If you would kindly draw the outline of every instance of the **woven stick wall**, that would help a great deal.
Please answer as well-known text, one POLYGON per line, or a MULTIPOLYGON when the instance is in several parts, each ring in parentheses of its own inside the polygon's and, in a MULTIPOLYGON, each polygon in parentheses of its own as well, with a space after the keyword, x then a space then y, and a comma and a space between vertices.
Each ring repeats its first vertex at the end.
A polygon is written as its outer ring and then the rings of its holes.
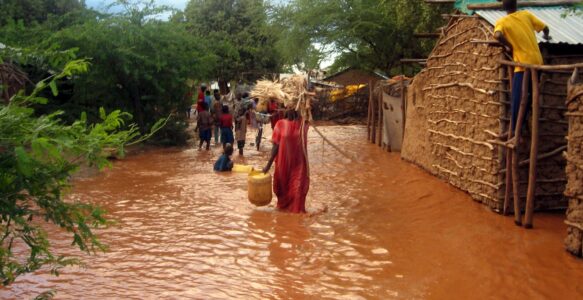
POLYGON ((506 114, 506 106, 500 102, 500 91, 504 86, 497 61, 503 56, 500 48, 490 47, 486 44, 473 43, 472 40, 486 40, 492 38, 491 25, 482 20, 474 18, 452 19, 427 61, 427 66, 414 80, 409 90, 407 121, 402 156, 418 164, 457 187, 470 193, 473 198, 496 208, 500 207, 499 193, 501 189, 499 173, 502 164, 498 147, 487 141, 500 133, 504 124, 500 117, 506 114))
MULTIPOLYGON (((499 65, 498 60, 505 58, 502 49, 484 41, 493 40, 493 27, 480 18, 452 18, 450 22, 427 61, 427 67, 415 77, 409 89, 407 119, 402 157, 419 165, 455 186, 467 192, 475 199, 498 211, 502 210, 505 186, 505 149, 496 142, 508 130, 510 103, 510 84, 512 69, 499 65)), ((545 74, 541 79, 541 117, 540 122, 541 134, 539 172, 536 193, 535 209, 564 208, 566 204, 563 194, 566 181, 564 173, 565 160, 560 154, 566 147, 565 136, 568 128, 563 115, 566 109, 564 104, 566 79, 565 74, 545 74)), ((524 125, 521 149, 520 192, 522 199, 526 197, 528 170, 528 157, 530 141, 530 116, 524 125)), ((546 63, 561 63, 580 61, 581 57, 552 58, 547 54, 546 63)))
POLYGON ((568 236, 565 242, 567 250, 578 256, 582 256, 583 228, 583 83, 569 86, 568 107, 569 126, 568 139, 568 148, 566 156, 568 162, 566 172, 568 182, 565 194, 569 199, 569 208, 567 212, 568 236))

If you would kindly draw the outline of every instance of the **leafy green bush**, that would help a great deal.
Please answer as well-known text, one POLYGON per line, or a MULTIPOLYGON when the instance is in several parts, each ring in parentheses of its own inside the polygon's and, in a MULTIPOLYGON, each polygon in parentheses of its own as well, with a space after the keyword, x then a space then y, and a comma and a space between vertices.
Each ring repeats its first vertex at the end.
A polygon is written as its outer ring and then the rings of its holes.
MULTIPOLYGON (((183 25, 151 19, 146 15, 136 16, 137 12, 128 12, 128 14, 97 20, 89 20, 83 24, 70 27, 54 34, 45 44, 48 48, 57 47, 61 49, 77 49, 76 56, 90 59, 92 66, 92 72, 77 77, 72 81, 74 88, 70 99, 63 99, 53 104, 59 107, 65 106, 71 108, 68 113, 78 114, 78 110, 86 111, 91 121, 98 115, 96 109, 101 106, 110 109, 121 109, 132 114, 140 128, 148 128, 158 120, 172 114, 180 121, 184 121, 184 110, 192 104, 191 100, 184 97, 188 89, 186 82, 188 78, 204 78, 216 57, 206 53, 204 44, 187 33, 183 25)), ((173 125, 164 129, 162 139, 166 140, 170 136, 175 136, 174 144, 184 143, 183 133, 186 128, 186 122, 179 122, 185 126, 173 125)))
POLYGON ((185 97, 188 89, 186 83, 188 79, 208 79, 218 60, 217 56, 209 51, 208 42, 198 38, 186 30, 186 24, 159 20, 155 16, 168 12, 167 8, 155 6, 151 1, 117 1, 125 9, 114 15, 105 15, 89 10, 76 10, 61 16, 52 16, 41 24, 27 24, 23 22, 11 22, 0 29, 0 39, 14 51, 11 55, 26 72, 33 81, 40 80, 56 69, 62 68, 66 61, 78 58, 87 59, 92 65, 91 72, 74 76, 71 80, 56 82, 61 92, 57 97, 46 91, 40 95, 51 99, 48 105, 36 106, 37 113, 45 114, 55 111, 64 111, 60 118, 72 123, 81 112, 86 112, 89 123, 100 121, 99 107, 103 107, 109 111, 119 109, 129 112, 142 130, 150 127, 158 121, 172 114, 177 121, 162 129, 153 139, 168 144, 182 144, 186 141, 184 111, 193 103, 185 97))
POLYGON ((179 14, 174 18, 174 22, 184 22, 193 36, 203 37, 211 52, 220 57, 215 67, 211 69, 213 78, 217 79, 224 91, 227 82, 234 80, 247 81, 253 81, 267 75, 280 72, 281 68, 281 60, 278 52, 275 47, 277 36, 269 21, 267 1, 259 0, 190 0, 183 14, 179 14))
POLYGON ((58 95, 57 82, 66 78, 70 78, 87 71, 88 63, 82 59, 68 62, 62 71, 36 84, 33 92, 27 95, 22 92, 12 98, 9 104, 0 104, 0 277, 1 285, 9 285, 20 275, 48 266, 54 274, 58 274, 59 269, 67 265, 78 264, 78 260, 55 255, 51 252, 49 238, 44 230, 42 221, 55 224, 73 235, 73 243, 83 251, 90 252, 104 249, 104 245, 100 243, 91 229, 107 225, 103 210, 90 204, 75 202, 67 202, 63 200, 63 191, 70 186, 71 175, 84 163, 102 168, 108 164, 104 149, 116 149, 122 155, 124 145, 140 136, 136 125, 129 125, 127 130, 120 130, 131 116, 118 110, 106 114, 105 109, 100 110, 100 121, 93 124, 88 124, 85 114, 71 124, 63 124, 59 117, 63 112, 58 112, 37 117, 31 105, 47 103, 47 99, 38 95, 44 90, 49 88, 54 95, 58 95), (15 245, 25 246, 26 251, 17 255, 13 252, 15 245))

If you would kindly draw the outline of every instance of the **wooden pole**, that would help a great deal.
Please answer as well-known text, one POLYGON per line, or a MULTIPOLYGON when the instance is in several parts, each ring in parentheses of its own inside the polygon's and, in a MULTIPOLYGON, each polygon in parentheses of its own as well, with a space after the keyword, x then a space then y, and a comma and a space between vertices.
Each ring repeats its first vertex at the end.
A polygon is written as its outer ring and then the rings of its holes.
POLYGON ((402 116, 402 136, 401 145, 403 144, 404 140, 406 123, 407 113, 407 102, 405 86, 404 81, 405 76, 404 73, 404 66, 402 71, 401 86, 401 98, 402 104, 401 102, 402 116))
POLYGON ((378 104, 378 138, 377 145, 382 148, 382 139, 384 123, 383 115, 384 111, 383 106, 383 99, 382 94, 378 96, 377 102, 378 104))
POLYGON ((525 228, 530 229, 533 225, 533 213, 536 188, 538 146, 539 136, 540 96, 539 84, 538 71, 534 69, 531 76, 533 93, 532 98, 532 129, 531 142, 530 161, 529 176, 527 197, 525 210, 525 228))
POLYGON ((375 109, 376 105, 374 104, 376 103, 374 93, 374 89, 372 86, 372 80, 371 82, 371 98, 372 96, 371 105, 372 109, 371 116, 371 127, 372 125, 371 132, 371 143, 376 144, 376 128, 375 109))
POLYGON ((514 203, 515 225, 522 226, 521 201, 519 187, 519 149, 521 134, 522 125, 525 115, 528 96, 528 89, 530 69, 526 69, 524 72, 522 84, 522 91, 519 109, 518 117, 516 123, 516 127, 514 135, 515 137, 515 146, 513 150, 512 159, 512 175, 514 198, 514 203))
POLYGON ((371 140, 371 122, 372 100, 373 94, 372 85, 372 81, 369 81, 369 98, 368 107, 367 126, 367 130, 368 134, 367 136, 369 143, 371 140))
POLYGON ((539 65, 527 64, 509 61, 503 60, 501 60, 497 61, 501 64, 509 66, 520 67, 545 71, 571 70, 575 69, 576 68, 583 68, 583 63, 572 64, 568 65, 539 65))
MULTIPOLYGON (((510 210, 510 199, 512 192, 513 185, 512 184, 512 156, 513 152, 511 148, 506 148, 506 167, 505 190, 503 210, 503 215, 508 215, 510 210)), ((508 66, 507 65, 506 70, 507 76, 510 78, 509 83, 509 90, 512 90, 513 74, 512 67, 508 66)), ((513 136, 512 125, 511 121, 510 121, 507 128, 508 131, 507 140, 511 140, 513 136)), ((511 109, 507 109, 507 111, 511 111, 511 109)))
MULTIPOLYGON (((552 6, 556 6, 571 5, 581 3, 581 0, 555 0, 553 1, 520 1, 517 3, 519 8, 522 7, 537 7, 552 6)), ((466 7, 471 10, 497 9, 502 9, 503 7, 501 2, 495 2, 491 3, 471 4, 466 7)))
POLYGON ((327 143, 331 146, 337 151, 345 157, 353 161, 357 161, 357 159, 351 155, 342 150, 341 148, 336 145, 325 136, 316 126, 312 126, 312 129, 319 135, 320 135, 325 143, 327 143))
POLYGON ((457 1, 453 0, 425 0, 425 3, 430 4, 453 4, 457 1))
POLYGON ((443 19, 456 18, 480 18, 479 16, 475 15, 456 14, 441 14, 441 15, 443 19))
POLYGON ((512 90, 513 83, 514 77, 514 70, 511 66, 507 66, 508 77, 509 79, 510 86, 509 90, 512 90))
POLYGON ((411 59, 401 59, 400 61, 402 64, 407 63, 417 63, 423 65, 427 63, 427 59, 409 58, 411 59))
MULTIPOLYGON (((508 215, 510 210, 510 198, 512 193, 513 187, 512 165, 513 159, 513 152, 511 148, 507 148, 506 153, 506 181, 503 211, 503 215, 508 215)), ((509 130, 508 139, 512 139, 512 130, 509 130)), ((509 125, 509 129, 511 128, 509 125)))

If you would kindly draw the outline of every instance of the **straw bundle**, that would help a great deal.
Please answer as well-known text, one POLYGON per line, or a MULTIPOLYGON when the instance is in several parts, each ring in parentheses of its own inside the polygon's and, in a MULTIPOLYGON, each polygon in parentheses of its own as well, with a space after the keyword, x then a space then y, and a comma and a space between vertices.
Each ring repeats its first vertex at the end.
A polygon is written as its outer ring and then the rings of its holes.
POLYGON ((251 97, 259 99, 259 102, 266 102, 272 99, 285 99, 287 95, 283 91, 283 84, 277 81, 273 81, 264 79, 264 80, 258 80, 255 86, 250 93, 251 97))
MULTIPOLYGON (((280 80, 268 81, 270 80, 259 80, 249 95, 259 99, 258 107, 265 107, 270 100, 274 100, 282 104, 287 108, 295 109, 302 116, 302 124, 300 130, 300 137, 302 144, 307 144, 307 135, 304 130, 307 123, 313 121, 311 110, 311 99, 315 94, 308 91, 307 87, 308 83, 306 77, 299 75, 294 76, 280 80)), ((304 156, 307 162, 307 152, 306 148, 302 147, 304 156)), ((309 175, 309 164, 308 167, 307 165, 309 175)))
POLYGON ((293 108, 298 111, 304 120, 308 121, 312 121, 311 106, 311 98, 314 95, 307 90, 307 81, 305 77, 300 75, 294 75, 294 76, 280 80, 259 80, 251 92, 251 97, 258 98, 259 102, 258 106, 265 107, 270 100, 274 100, 282 104, 287 108, 293 108))

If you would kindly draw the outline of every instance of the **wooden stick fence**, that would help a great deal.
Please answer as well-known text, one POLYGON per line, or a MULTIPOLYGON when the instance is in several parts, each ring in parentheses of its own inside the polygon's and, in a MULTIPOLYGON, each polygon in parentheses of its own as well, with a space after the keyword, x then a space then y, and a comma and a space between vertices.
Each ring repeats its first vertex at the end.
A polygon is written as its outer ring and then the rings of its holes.
MULTIPOLYGON (((518 170, 521 163, 519 160, 519 152, 522 126, 526 113, 530 83, 532 87, 532 119, 531 144, 529 158, 528 187, 525 208, 524 227, 528 229, 533 227, 533 214, 535 202, 537 179, 537 164, 539 157, 538 151, 539 141, 539 129, 541 101, 541 90, 544 79, 541 83, 539 76, 540 72, 561 72, 565 70, 572 70, 583 67, 583 63, 568 65, 532 65, 500 60, 499 62, 502 66, 506 66, 510 80, 509 83, 512 87, 511 67, 519 66, 525 69, 523 77, 521 99, 516 125, 510 122, 509 129, 514 125, 516 130, 508 130, 508 139, 514 141, 507 144, 502 144, 508 147, 506 153, 506 187, 504 199, 504 214, 507 214, 510 206, 510 202, 511 190, 513 195, 515 222, 518 225, 522 225, 522 219, 521 198, 519 192, 520 179, 518 170)), ((555 155, 554 150, 553 153, 543 155, 555 155)))

